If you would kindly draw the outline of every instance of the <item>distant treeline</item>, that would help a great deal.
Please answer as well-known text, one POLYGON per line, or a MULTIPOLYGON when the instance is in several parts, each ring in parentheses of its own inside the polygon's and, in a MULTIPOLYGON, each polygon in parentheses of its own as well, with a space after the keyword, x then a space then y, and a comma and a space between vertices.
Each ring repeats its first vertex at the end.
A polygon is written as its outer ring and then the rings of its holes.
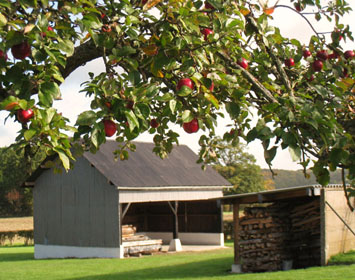
MULTIPOLYGON (((267 169, 262 170, 264 177, 264 179, 268 181, 270 180, 274 182, 274 188, 283 188, 297 186, 311 185, 318 184, 311 170, 307 171, 310 176, 309 178, 306 178, 302 170, 292 171, 294 170, 289 170, 275 169, 273 170, 276 176, 272 177, 271 171, 267 169)), ((341 169, 331 173, 330 184, 342 184, 341 173, 341 169)))

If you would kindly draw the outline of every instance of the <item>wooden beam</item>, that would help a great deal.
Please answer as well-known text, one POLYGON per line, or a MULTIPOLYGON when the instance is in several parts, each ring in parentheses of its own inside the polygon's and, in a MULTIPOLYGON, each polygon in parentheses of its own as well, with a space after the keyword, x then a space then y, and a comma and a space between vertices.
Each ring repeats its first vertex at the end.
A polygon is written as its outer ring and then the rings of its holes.
POLYGON ((216 201, 217 205, 217 225, 218 229, 217 229, 219 233, 223 233, 223 207, 222 203, 220 199, 219 199, 216 201))
POLYGON ((234 264, 240 264, 240 259, 239 240, 239 205, 238 203, 234 203, 233 206, 233 219, 234 237, 234 264))
POLYGON ((122 245, 122 203, 119 203, 118 206, 118 222, 119 230, 118 228, 119 236, 119 243, 121 247, 122 245))
POLYGON ((128 203, 125 208, 124 207, 122 214, 122 215, 121 219, 122 217, 122 221, 125 216, 131 204, 132 203, 128 203))
POLYGON ((169 200, 168 203, 173 213, 173 239, 178 239, 178 201, 174 201, 174 206, 169 200))

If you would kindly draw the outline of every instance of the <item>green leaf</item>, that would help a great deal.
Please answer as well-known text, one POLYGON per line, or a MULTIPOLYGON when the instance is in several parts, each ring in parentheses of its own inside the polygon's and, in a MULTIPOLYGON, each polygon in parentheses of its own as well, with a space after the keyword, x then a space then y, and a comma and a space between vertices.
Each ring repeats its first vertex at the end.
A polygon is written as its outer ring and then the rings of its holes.
POLYGON ((301 149, 297 146, 289 146, 289 150, 291 157, 294 162, 299 161, 301 156, 301 149))
POLYGON ((53 82, 44 82, 46 83, 42 83, 39 88, 39 99, 42 104, 47 107, 50 107, 52 104, 54 99, 58 98, 60 95, 60 90, 57 84, 53 82))
POLYGON ((133 131, 135 127, 138 127, 139 129, 139 122, 135 115, 133 111, 129 110, 131 111, 125 111, 125 115, 129 124, 129 127, 130 131, 133 131))
POLYGON ((95 112, 93 111, 86 111, 82 113, 78 116, 76 123, 76 125, 84 125, 89 126, 93 125, 96 121, 97 120, 97 116, 95 112))
POLYGON ((265 150, 264 153, 265 160, 268 164, 272 164, 271 163, 275 156, 277 151, 277 147, 275 146, 268 150, 265 150))
POLYGON ((207 100, 211 102, 214 106, 215 107, 218 109, 219 109, 219 104, 217 99, 214 95, 209 93, 205 93, 204 96, 207 100))
POLYGON ((54 148, 53 150, 58 154, 61 161, 62 161, 63 167, 67 170, 69 170, 70 166, 70 160, 69 158, 63 149, 59 148, 54 148))
POLYGON ((125 46, 119 49, 115 49, 113 50, 113 54, 118 57, 120 57, 127 56, 131 54, 135 54, 136 52, 136 50, 130 46, 125 46))
POLYGON ((182 120, 184 123, 189 122, 193 119, 193 116, 190 110, 185 110, 182 115, 182 120))
POLYGON ((226 109, 232 119, 236 119, 239 116, 240 112, 240 108, 238 104, 234 103, 227 103, 226 105, 226 109))
POLYGON ((171 93, 167 93, 162 96, 158 96, 156 99, 159 101, 166 102, 172 100, 174 98, 172 94, 171 93))
POLYGON ((57 45, 60 50, 67 54, 67 56, 72 56, 74 52, 74 45, 72 41, 68 40, 57 39, 59 40, 58 45, 57 45))
POLYGON ((25 140, 28 141, 31 139, 32 139, 33 136, 36 135, 37 131, 33 129, 29 129, 25 131, 24 136, 25 140))
POLYGON ((178 92, 176 93, 180 96, 184 97, 190 95, 193 91, 190 87, 186 86, 182 86, 178 92))
POLYGON ((7 20, 5 16, 1 13, 0 14, 0 27, 5 26, 7 24, 7 20))
POLYGON ((177 101, 174 99, 173 99, 169 101, 169 107, 171 111, 172 114, 176 113, 175 112, 177 101))

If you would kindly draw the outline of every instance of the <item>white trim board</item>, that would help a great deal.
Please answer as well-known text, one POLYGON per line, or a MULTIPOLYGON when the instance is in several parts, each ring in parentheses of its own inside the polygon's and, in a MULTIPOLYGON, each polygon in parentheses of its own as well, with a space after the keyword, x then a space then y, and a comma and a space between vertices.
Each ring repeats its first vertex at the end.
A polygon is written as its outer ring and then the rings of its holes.
POLYGON ((123 247, 112 248, 96 247, 87 247, 71 246, 49 245, 35 244, 34 249, 34 258, 37 259, 62 258, 123 258, 123 247))
MULTIPOLYGON (((211 245, 224 246, 224 234, 222 233, 203 233, 179 232, 179 234, 178 235, 182 245, 211 245)), ((164 245, 165 244, 169 244, 169 243, 173 238, 173 234, 170 232, 139 232, 136 234, 144 234, 153 239, 162 239, 164 245)))

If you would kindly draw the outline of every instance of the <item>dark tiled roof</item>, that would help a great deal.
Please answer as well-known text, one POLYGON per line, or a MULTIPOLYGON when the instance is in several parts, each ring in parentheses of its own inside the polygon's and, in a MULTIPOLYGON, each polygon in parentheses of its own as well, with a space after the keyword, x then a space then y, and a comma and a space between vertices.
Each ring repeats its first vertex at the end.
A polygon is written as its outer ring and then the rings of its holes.
POLYGON ((136 148, 136 152, 129 152, 129 159, 124 161, 114 159, 113 153, 117 148, 117 143, 114 141, 108 141, 100 146, 100 150, 95 154, 87 152, 83 156, 109 180, 117 187, 177 187, 196 186, 221 187, 230 186, 230 183, 220 175, 212 168, 208 166, 204 172, 200 165, 196 163, 198 156, 190 149, 186 145, 175 146, 167 158, 163 160, 152 151, 154 146, 153 143, 134 142, 136 148))

